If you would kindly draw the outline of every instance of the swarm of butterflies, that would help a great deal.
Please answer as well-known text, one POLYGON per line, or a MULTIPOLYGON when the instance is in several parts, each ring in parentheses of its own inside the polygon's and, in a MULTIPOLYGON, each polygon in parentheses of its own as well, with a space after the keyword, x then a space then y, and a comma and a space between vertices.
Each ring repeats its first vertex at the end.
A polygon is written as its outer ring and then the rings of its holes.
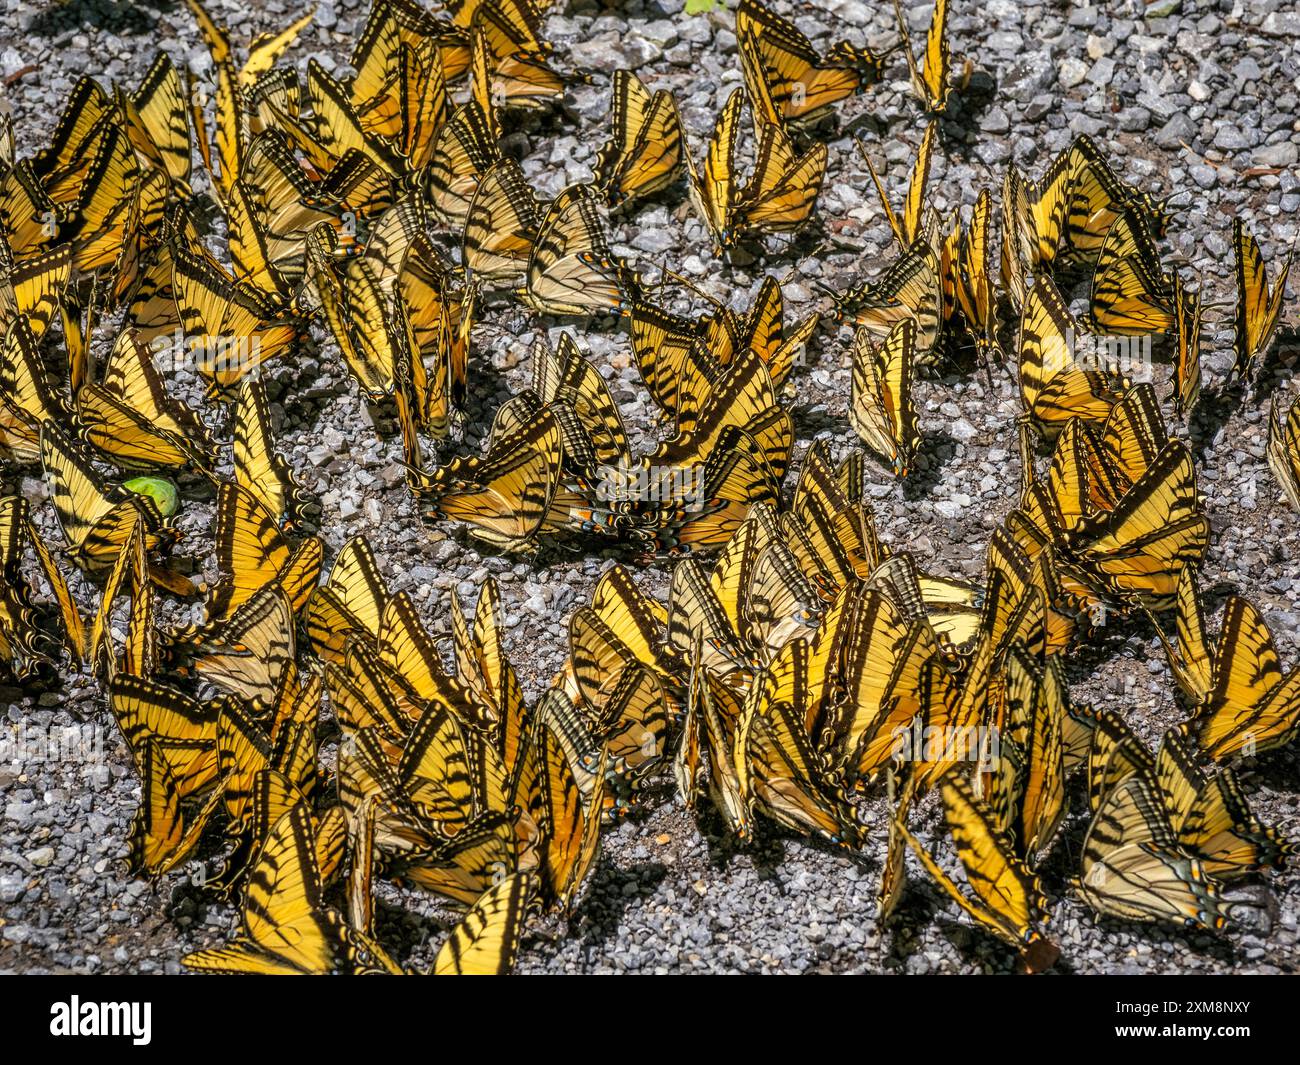
MULTIPOLYGON (((1054 963, 1050 905, 1038 871, 1066 834, 1072 804, 1087 823, 1072 892, 1099 915, 1218 931, 1229 921, 1233 881, 1279 867, 1295 847, 1253 815, 1231 762, 1289 744, 1300 729, 1300 666, 1284 671, 1265 620, 1245 597, 1228 600, 1217 640, 1208 639, 1196 576, 1210 537, 1191 452, 1167 426, 1156 391, 1078 353, 1111 337, 1168 336, 1176 414, 1185 420, 1198 403, 1203 302, 1161 258, 1167 204, 1117 177, 1094 142, 1081 136, 1034 181, 1012 165, 1000 190, 1000 252, 994 280, 994 190, 945 219, 926 193, 942 117, 970 80, 949 54, 946 0, 937 0, 919 59, 899 9, 900 41, 927 124, 901 210, 860 144, 897 251, 872 281, 831 294, 827 313, 787 322, 780 283, 767 277, 745 311, 712 299, 666 268, 656 290, 612 254, 603 214, 687 189, 718 253, 797 233, 815 216, 836 102, 871 88, 887 58, 841 41, 822 56, 794 25, 754 0, 734 12, 743 82, 724 103, 697 165, 671 92, 614 72, 609 133, 591 177, 544 203, 502 141, 520 112, 553 113, 581 72, 558 71, 533 0, 456 0, 436 14, 412 0, 375 0, 344 77, 276 64, 313 16, 251 42, 244 59, 198 0, 187 0, 212 58, 202 79, 159 55, 138 87, 77 83, 48 146, 19 158, 10 118, 0 119, 0 450, 7 469, 42 471, 65 542, 46 544, 25 498, 0 499, 0 663, 17 681, 42 686, 64 667, 93 674, 130 749, 143 794, 128 837, 131 869, 153 879, 182 869, 207 897, 238 903, 241 927, 229 945, 187 955, 189 969, 220 972, 404 972, 375 927, 375 879, 430 895, 463 914, 436 955, 434 973, 507 973, 531 918, 573 914, 599 853, 601 830, 669 790, 744 844, 763 822, 855 853, 887 836, 878 912, 887 921, 906 898, 908 858, 1032 972, 1054 963), (500 593, 489 580, 470 612, 451 602, 449 657, 358 535, 326 567, 318 507, 277 447, 264 370, 293 363, 319 321, 363 398, 395 410, 409 488, 429 519, 457 522, 498 551, 525 552, 562 537, 626 550, 570 619, 568 664, 531 706, 507 652, 500 593), (1020 501, 990 537, 982 582, 933 574, 879 537, 865 489, 872 453, 887 476, 907 477, 921 441, 913 376, 971 350, 987 373, 1010 364, 1022 399, 1020 501), (636 453, 607 380, 571 333, 534 343, 531 385, 499 407, 481 454, 430 463, 431 446, 465 429, 474 324, 505 299, 538 316, 619 321, 664 432, 658 446, 636 453), (1189 714, 1151 750, 1121 714, 1072 703, 1064 663, 1107 613, 1154 626, 1189 714), (824 440, 802 454, 792 494, 794 369, 822 324, 853 327, 850 425, 865 446, 836 465, 824 440), (215 492, 215 583, 194 581, 176 555, 180 476, 215 492), (936 855, 912 831, 925 804, 943 812, 952 845, 936 855), (644 593, 631 566, 671 559, 668 603, 644 593), (663 291, 671 278, 710 305, 698 314, 671 311, 663 291), (224 257, 207 248, 205 204, 216 205, 224 257), (184 601, 204 604, 190 624, 168 624, 184 601), (102 588, 86 613, 70 589, 102 588), (1086 307, 1076 317, 1064 293, 1083 287, 1086 307), (872 819, 864 803, 883 796, 888 815, 872 819), (204 390, 182 396, 182 366, 204 390)), ((1260 375, 1281 320, 1289 259, 1272 284, 1256 239, 1236 220, 1235 378, 1246 388, 1260 375)), ((1300 511, 1300 402, 1270 415, 1268 460, 1288 501, 1300 511)))

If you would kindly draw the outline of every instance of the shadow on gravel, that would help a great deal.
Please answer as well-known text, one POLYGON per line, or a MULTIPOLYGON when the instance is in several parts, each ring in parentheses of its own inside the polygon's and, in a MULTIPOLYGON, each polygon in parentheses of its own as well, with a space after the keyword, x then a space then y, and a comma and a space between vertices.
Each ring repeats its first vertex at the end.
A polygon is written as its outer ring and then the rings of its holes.
POLYGON ((991 72, 976 69, 971 75, 965 90, 954 89, 950 98, 948 109, 938 120, 945 145, 959 158, 968 162, 973 146, 979 142, 981 119, 995 101, 997 84, 991 72))
POLYGON ((624 913, 631 901, 648 899, 667 875, 667 867, 659 862, 644 862, 621 868, 601 859, 592 875, 581 902, 569 923, 571 930, 576 933, 582 945, 585 965, 592 966, 601 956, 601 948, 615 940, 624 913))
POLYGON ((902 482, 903 498, 911 503, 928 498, 941 480, 942 471, 955 457, 957 440, 945 430, 929 428, 923 431, 918 453, 927 457, 929 461, 924 468, 919 467, 902 482))
POLYGON ((1253 759, 1249 759, 1237 768, 1236 773, 1239 778, 1254 779, 1270 790, 1286 794, 1293 794, 1296 789, 1296 781, 1300 779, 1300 750, 1292 744, 1285 747, 1264 753, 1253 759))
POLYGON ((386 900, 375 898, 372 922, 373 933, 376 939, 383 944, 395 961, 405 966, 410 964, 413 956, 417 959, 425 953, 435 955, 459 919, 455 913, 442 917, 420 914, 386 900))
POLYGON ((154 33, 158 23, 157 13, 174 10, 178 5, 170 0, 144 0, 140 2, 113 2, 109 0, 67 0, 67 2, 49 4, 31 20, 29 32, 34 36, 55 37, 64 32, 87 26, 104 30, 117 35, 140 35, 154 33))
POLYGON ((1198 462, 1202 460, 1205 451, 1213 442, 1218 432, 1241 406, 1242 399, 1241 390, 1233 387, 1223 387, 1212 393, 1203 392, 1191 416, 1188 427, 1193 456, 1198 462))
POLYGON ((1270 399, 1279 388, 1287 399, 1287 386, 1295 378, 1297 366, 1300 361, 1300 329, 1280 324, 1274 342, 1264 357, 1267 372, 1260 373, 1250 396, 1257 402, 1270 399))
POLYGON ((1091 913, 1091 919, 1098 929, 1105 933, 1132 937, 1151 944, 1164 943, 1172 944, 1175 948, 1168 956, 1174 960, 1182 953, 1192 954, 1228 965, 1238 958, 1238 948, 1232 942, 1205 931, 1191 931, 1185 933, 1177 929, 1156 924, 1130 922, 1117 918, 1091 913))
POLYGON ((844 417, 823 409, 814 409, 805 405, 798 405, 790 410, 795 428, 796 438, 814 438, 824 432, 831 432, 836 439, 847 439, 852 435, 852 431, 847 425, 844 417))

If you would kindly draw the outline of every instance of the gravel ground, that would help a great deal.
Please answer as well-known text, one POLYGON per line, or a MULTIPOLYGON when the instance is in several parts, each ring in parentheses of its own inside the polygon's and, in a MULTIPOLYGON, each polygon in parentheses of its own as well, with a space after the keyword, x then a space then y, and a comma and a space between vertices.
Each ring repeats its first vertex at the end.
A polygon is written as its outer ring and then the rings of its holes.
MULTIPOLYGON (((974 63, 968 92, 945 122, 930 187, 940 208, 970 202, 1014 160, 1035 176, 1079 132, 1096 137, 1128 179, 1180 205, 1166 248, 1188 278, 1202 277, 1211 308, 1204 351, 1207 395, 1189 430, 1214 532, 1202 584, 1215 611, 1234 588, 1265 610, 1286 662, 1300 652, 1300 519, 1282 502, 1265 461, 1267 392, 1288 387, 1292 357, 1271 359, 1285 374, 1243 407, 1214 396, 1231 362, 1232 215, 1247 217, 1271 260, 1295 241, 1300 203, 1300 15, 1282 0, 1108 2, 1084 7, 1030 0, 955 1, 949 25, 955 54, 974 63)), ((1012 968, 1012 953, 967 923, 919 874, 888 928, 873 918, 884 831, 857 858, 772 832, 741 852, 666 794, 647 812, 611 831, 584 902, 567 928, 543 924, 527 935, 520 971, 1002 972, 1012 968)), ((180 876, 155 885, 125 878, 120 857, 139 791, 126 750, 88 680, 70 675, 61 690, 35 696, 0 689, 8 733, 80 725, 88 747, 77 756, 0 763, 0 971, 177 971, 182 952, 222 941, 233 924, 229 908, 202 906, 180 876)), ((534 697, 563 663, 567 614, 589 594, 607 558, 553 545, 524 560, 487 555, 458 529, 421 523, 402 480, 399 441, 383 436, 328 345, 320 358, 271 371, 282 447, 321 501, 327 551, 365 531, 396 589, 409 590, 435 633, 445 633, 448 595, 472 596, 488 572, 501 582, 515 664, 534 697)), ((923 128, 899 53, 880 86, 839 106, 819 226, 746 265, 719 259, 680 190, 612 224, 616 248, 651 274, 664 261, 739 308, 766 273, 784 279, 789 314, 808 312, 819 299, 813 283, 868 279, 880 267, 890 239, 851 135, 884 161, 897 200, 923 128)), ((730 11, 686 14, 679 0, 602 10, 581 0, 545 21, 560 67, 593 71, 592 83, 573 87, 562 114, 510 127, 527 174, 545 197, 587 176, 606 131, 609 71, 632 66, 652 88, 674 88, 696 151, 740 74, 730 11)), ((938 572, 978 576, 988 535, 1015 501, 1017 474, 1012 377, 997 370, 992 383, 952 367, 917 386, 925 442, 913 478, 901 486, 872 464, 870 492, 883 535, 938 572)), ((85 72, 134 85, 160 46, 182 65, 207 66, 207 54, 184 5, 81 0, 41 5, 9 0, 0 5, 0 64, 25 154, 43 144, 74 81, 85 72)), ((1270 881, 1271 904, 1223 938, 1098 920, 1062 887, 1076 868, 1082 826, 1075 815, 1046 872, 1058 895, 1050 931, 1064 951, 1058 970, 1090 973, 1300 971, 1300 874, 1287 871, 1270 881)), ((1068 662, 1074 700, 1124 712, 1150 743, 1180 716, 1163 656, 1148 626, 1114 623, 1068 662)), ((488 308, 473 337, 470 432, 446 449, 476 451, 496 405, 529 382, 528 350, 537 322, 505 302, 488 308)), ((847 337, 823 330, 796 376, 797 451, 825 436, 838 459, 849 449, 847 337)), ((801 7, 776 3, 823 50, 838 36, 880 48, 897 38, 890 5, 830 0, 801 7)), ((1247 764, 1241 774, 1257 814, 1293 838, 1300 835, 1300 756, 1292 749, 1247 764)), ((405 961, 428 963, 449 917, 423 899, 385 888, 378 919, 381 938, 406 941, 405 961)), ((624 335, 580 323, 575 332, 610 376, 634 434, 654 430, 624 335)), ((286 60, 341 65, 366 14, 356 0, 327 1, 286 60)), ((298 5, 212 2, 237 43, 290 20, 298 5)), ((212 505, 188 498, 179 524, 206 543, 212 505)), ((44 498, 41 481, 12 477, 1 488, 44 498)), ((639 578, 662 597, 668 570, 654 565, 639 578)), ((940 838, 933 810, 916 827, 923 839, 940 838)), ((47 537, 58 535, 50 507, 37 511, 47 537)), ((1156 367, 1157 388, 1168 399, 1167 368, 1156 367)))

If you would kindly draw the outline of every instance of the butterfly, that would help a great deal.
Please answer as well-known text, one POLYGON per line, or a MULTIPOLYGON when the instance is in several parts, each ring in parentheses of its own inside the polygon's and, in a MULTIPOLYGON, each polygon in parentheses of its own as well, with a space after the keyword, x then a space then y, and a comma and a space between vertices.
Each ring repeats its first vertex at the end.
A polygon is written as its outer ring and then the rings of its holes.
POLYGON ((557 679, 558 690, 577 706, 600 706, 608 696, 611 682, 633 664, 644 666, 655 675, 675 717, 680 711, 678 692, 683 664, 667 637, 668 614, 662 604, 641 592, 626 569, 616 564, 604 573, 593 592, 591 605, 574 611, 569 622, 569 653, 563 672, 557 679))
POLYGON ((716 376, 725 366, 754 351, 766 364, 773 384, 779 391, 788 389, 788 377, 794 365, 802 357, 821 317, 815 313, 787 327, 784 322, 784 303, 780 284, 773 277, 764 278, 748 312, 742 315, 719 303, 711 313, 694 320, 671 314, 644 300, 635 301, 629 314, 633 349, 643 381, 656 404, 668 415, 676 418, 679 399, 694 387, 691 382, 697 375, 716 376))
POLYGON ((1279 866, 1294 848, 1253 816, 1232 770, 1204 771, 1197 763, 1196 750, 1184 727, 1166 731, 1156 755, 1155 777, 1179 845, 1201 860, 1208 875, 1225 881, 1268 867, 1279 866))
POLYGON ((317 654, 326 662, 337 665, 343 664, 349 638, 355 635, 377 640, 383 610, 391 597, 372 550, 364 536, 358 535, 348 540, 336 556, 326 581, 315 590, 306 608, 306 631, 317 654))
POLYGON ((314 15, 313 11, 301 17, 281 33, 263 35, 252 42, 247 61, 237 67, 228 31, 214 20, 198 0, 187 0, 187 4, 195 17, 212 61, 215 72, 215 115, 216 167, 212 153, 212 143, 203 111, 208 98, 206 88, 200 87, 191 74, 188 80, 191 119, 197 138, 198 147, 206 169, 213 177, 216 194, 224 201, 240 173, 249 135, 245 95, 258 76, 271 68, 279 56, 290 47, 314 15))
POLYGON ((1217 929, 1223 926, 1218 890, 1199 859, 1188 857, 1181 848, 1154 785, 1145 771, 1129 771, 1103 794, 1084 841, 1081 875, 1075 886, 1080 896, 1096 912, 1135 921, 1170 921, 1190 927, 1217 929))
POLYGON ((770 122, 804 125, 818 121, 834 103, 864 90, 880 78, 883 58, 866 49, 857 49, 844 40, 834 44, 824 58, 819 56, 809 41, 793 24, 756 0, 743 0, 736 10, 736 34, 749 98, 766 106, 766 117, 770 122))
POLYGON ((1194 293, 1188 292, 1180 276, 1175 272, 1172 277, 1171 294, 1176 347, 1173 356, 1174 402, 1180 417, 1187 418, 1198 402, 1201 383, 1200 348, 1203 307, 1200 290, 1194 293))
POLYGON ((244 381, 236 398, 233 416, 233 452, 235 484, 256 497, 272 521, 293 528, 301 522, 305 514, 319 510, 300 483, 284 456, 275 450, 270 409, 263 380, 255 376, 244 381))
POLYGON ((989 256, 992 209, 991 193, 986 187, 978 194, 969 225, 962 231, 958 247, 955 295, 966 329, 974 343, 981 358, 989 359, 993 353, 1002 354, 998 338, 997 301, 990 273, 989 256))
POLYGON ((858 142, 859 152, 866 163, 874 184, 887 221, 900 249, 905 251, 921 238, 927 225, 925 196, 932 160, 934 142, 937 124, 933 121, 927 127, 920 144, 910 177, 908 189, 901 219, 891 205, 883 184, 863 146, 858 142))
POLYGON ((652 94, 636 74, 628 70, 617 70, 612 77, 611 136, 599 151, 593 171, 593 183, 613 208, 652 196, 673 184, 683 172, 683 132, 675 98, 671 91, 661 89, 652 94))
POLYGON ((346 225, 346 206, 334 203, 328 189, 312 182, 297 161, 285 135, 278 129, 267 129, 252 139, 245 155, 239 179, 232 185, 227 204, 230 252, 236 275, 248 281, 271 300, 287 300, 294 296, 294 287, 304 273, 304 248, 308 232, 321 222, 343 230, 346 225))
POLYGON ((1026 416, 1048 439, 1055 437, 1070 419, 1079 418, 1090 421, 1104 421, 1118 395, 1116 375, 1106 370, 1104 359, 1092 359, 1086 335, 1082 333, 1050 277, 1040 276, 1026 296, 1022 310, 1018 345, 1020 390, 1026 416))
POLYGON ((598 209, 596 193, 590 184, 570 185, 550 204, 541 220, 526 266, 526 285, 518 292, 524 303, 539 313, 583 315, 623 311, 639 288, 637 278, 623 261, 613 257, 598 209))
POLYGON ((1290 252, 1278 272, 1275 282, 1270 287, 1267 268, 1256 240, 1241 218, 1234 218, 1232 235, 1237 283, 1237 300, 1234 324, 1234 356, 1233 375, 1242 378, 1256 374, 1271 345, 1280 322, 1291 261, 1290 252))
POLYGON ((171 186, 180 197, 187 197, 191 194, 192 138, 183 82, 169 56, 163 52, 158 52, 136 91, 129 95, 119 89, 119 101, 126 115, 127 127, 136 151, 163 170, 171 186))
POLYGON ((83 439, 120 466, 131 469, 190 466, 200 469, 209 468, 213 446, 208 432, 193 409, 173 398, 167 391, 150 349, 132 329, 120 333, 97 381, 85 383, 76 391, 76 420, 78 432, 83 439))
POLYGON ((1072 261, 1095 265, 1118 215, 1130 207, 1135 213, 1135 222, 1156 238, 1163 236, 1168 219, 1167 212, 1150 197, 1119 179, 1093 141, 1082 134, 1052 161, 1042 179, 1035 183, 1010 166, 1003 182, 1001 278, 1013 306, 1021 306, 1032 276, 1072 261))
POLYGON ((936 0, 927 32, 925 49, 921 64, 917 63, 905 16, 899 1, 895 0, 895 12, 910 73, 913 92, 927 112, 938 114, 946 113, 952 88, 951 54, 947 34, 948 0, 936 0))
POLYGON ((119 672, 112 680, 109 691, 109 706, 129 746, 142 782, 142 803, 132 823, 129 841, 132 868, 156 875, 175 867, 192 851, 221 798, 216 750, 216 724, 222 708, 219 701, 199 702, 168 685, 119 672))
POLYGON ((132 521, 118 557, 106 578, 99 608, 94 617, 85 656, 96 666, 103 664, 107 675, 111 678, 118 665, 109 636, 109 623, 118 597, 129 585, 131 601, 130 621, 123 651, 124 671, 142 676, 150 674, 156 669, 158 659, 157 633, 153 630, 151 591, 145 554, 141 520, 137 518, 132 521))
POLYGON ((912 398, 912 374, 915 357, 916 327, 913 318, 899 319, 880 347, 873 345, 869 331, 860 326, 854 337, 850 408, 850 422, 861 439, 888 462, 895 477, 906 477, 920 439, 919 423, 912 398))
POLYGON ((86 643, 83 621, 63 575, 32 522, 28 502, 20 496, 0 497, 0 658, 17 679, 24 679, 43 665, 57 660, 58 648, 39 624, 39 612, 32 584, 21 571, 28 547, 35 555, 46 584, 58 603, 62 621, 62 643, 76 661, 81 659, 86 643))
POLYGON ((362 255, 338 262, 330 248, 332 229, 322 224, 311 233, 307 253, 314 287, 326 320, 343 356, 348 370, 369 399, 377 401, 394 392, 398 363, 410 355, 401 349, 406 338, 397 327, 390 293, 374 262, 362 255))
POLYGON ((262 709, 274 704, 283 677, 294 661, 297 641, 294 608, 284 588, 276 582, 268 582, 250 596, 211 632, 200 636, 192 650, 194 671, 202 678, 262 709))
POLYGON ((437 133, 426 171, 432 211, 441 222, 455 229, 463 228, 476 187, 482 177, 501 157, 496 135, 484 111, 476 101, 471 100, 455 111, 437 133))
POLYGON ((608 820, 624 815, 633 804, 644 781, 662 765, 665 757, 669 726, 668 707, 661 684, 647 667, 635 662, 624 664, 597 693, 589 693, 580 707, 559 688, 550 689, 536 713, 548 723, 563 749, 585 805, 593 807, 597 773, 607 752, 606 777, 602 790, 603 816, 608 820))
POLYGON ((520 941, 524 932, 529 902, 537 889, 537 877, 528 873, 514 873, 502 878, 484 893, 455 927, 438 952, 432 972, 436 975, 506 975, 514 969, 520 941))
POLYGON ((536 109, 563 96, 566 85, 565 77, 549 66, 547 59, 553 48, 540 37, 540 20, 530 4, 516 0, 484 0, 476 6, 471 22, 473 36, 471 59, 473 92, 486 112, 489 102, 493 109, 517 108, 536 109))
MULTIPOLYGON (((41 426, 41 452, 43 464, 70 557, 78 566, 91 573, 107 570, 113 566, 136 521, 141 521, 146 551, 150 552, 175 540, 175 533, 165 525, 163 515, 153 499, 105 481, 91 464, 86 454, 54 422, 46 421, 41 426)), ((156 568, 150 571, 157 579, 166 580, 164 572, 156 568)))
POLYGON ((632 457, 626 429, 620 412, 607 383, 591 360, 585 356, 570 333, 564 332, 555 349, 540 336, 533 350, 533 390, 545 405, 565 404, 570 407, 585 431, 594 462, 599 465, 625 467, 631 465, 632 457))
POLYGON ((553 414, 543 410, 520 427, 494 436, 484 457, 459 458, 429 474, 416 474, 415 492, 429 504, 430 512, 444 519, 468 521, 475 536, 504 548, 518 550, 527 544, 540 527, 558 487, 562 454, 561 435, 553 414))
POLYGON ((1158 251, 1141 212, 1133 207, 1126 207, 1115 218, 1102 245, 1093 271, 1090 310, 1092 320, 1100 332, 1110 335, 1140 336, 1168 330, 1173 323, 1168 280, 1161 267, 1158 251))
POLYGON ((755 164, 743 188, 735 168, 740 114, 746 96, 742 88, 732 92, 718 117, 707 148, 702 172, 687 155, 693 201, 717 247, 724 250, 747 236, 798 230, 812 216, 825 174, 828 149, 819 142, 800 155, 783 127, 756 114, 755 164))
POLYGON ((1037 878, 1015 854, 1005 836, 992 824, 988 809, 972 792, 969 785, 959 779, 948 779, 941 788, 946 821, 967 878, 970 895, 948 876, 929 852, 900 821, 897 829, 931 875, 955 903, 981 926, 1020 952, 1020 964, 1033 973, 1051 967, 1060 951, 1043 933, 1047 915, 1047 900, 1037 878))
POLYGON ((23 259, 15 264, 4 245, 0 243, 0 326, 9 329, 16 318, 23 318, 34 338, 40 340, 59 307, 70 278, 73 264, 70 246, 61 245, 23 259))
POLYGON ((282 589, 294 610, 301 609, 314 589, 320 573, 323 549, 320 539, 308 537, 292 549, 278 525, 275 512, 269 510, 263 496, 238 481, 219 485, 216 512, 216 555, 222 578, 213 590, 208 603, 208 624, 213 625, 225 621, 257 592, 272 584, 282 589))
POLYGON ((193 952, 183 957, 183 964, 193 971, 207 972, 279 974, 383 973, 400 974, 401 969, 375 941, 348 926, 341 914, 324 903, 321 872, 317 854, 317 834, 308 805, 298 804, 281 815, 265 841, 247 881, 240 936, 224 947, 193 952))
POLYGON ((1283 410, 1287 406, 1280 396, 1275 396, 1270 407, 1268 442, 1268 461, 1274 476, 1291 506, 1300 512, 1300 399, 1291 404, 1284 417, 1283 410))
POLYGON ((208 383, 209 398, 229 398, 242 380, 268 360, 286 352, 298 341, 301 325, 293 316, 284 314, 252 285, 232 278, 207 252, 195 253, 179 247, 174 253, 176 303, 185 337, 183 349, 172 353, 173 358, 189 360, 195 371, 208 383))
POLYGON ((898 257, 877 280, 834 295, 839 317, 843 319, 850 317, 878 343, 883 342, 900 320, 912 319, 916 327, 915 349, 918 366, 932 361, 943 322, 944 297, 939 256, 933 244, 928 239, 919 239, 898 257))
MULTIPOLYGON (((481 591, 471 625, 458 604, 453 600, 451 624, 454 645, 455 675, 459 681, 476 696, 492 721, 491 731, 504 748, 503 757, 511 767, 516 763, 521 739, 530 718, 518 677, 505 651, 504 616, 499 590, 494 579, 490 579, 481 591)), ((381 647, 386 637, 381 629, 381 647)))
POLYGON ((1180 441, 1169 442, 1110 512, 1087 519, 1069 540, 1069 555, 1089 568, 1107 590, 1124 599, 1155 607, 1173 602, 1182 567, 1198 565, 1208 548, 1209 525, 1199 501, 1191 455, 1180 441))
POLYGON ((518 163, 511 159, 503 159, 492 167, 482 178, 473 196, 462 233, 462 258, 468 276, 476 277, 486 282, 517 283, 523 279, 537 239, 541 208, 518 163))
MULTIPOLYGON (((1237 754, 1251 754, 1287 745, 1300 729, 1300 668, 1284 674, 1270 630, 1256 608, 1245 598, 1233 596, 1226 605, 1220 634, 1212 656, 1206 655, 1199 627, 1194 620, 1188 631, 1189 640, 1180 639, 1180 659, 1194 667, 1208 658, 1212 662, 1211 685, 1203 691, 1191 727, 1201 751, 1219 763, 1237 754)), ((1204 679, 1204 667, 1192 676, 1204 679)))
MULTIPOLYGON (((845 847, 858 844, 859 831, 855 815, 842 781, 838 779, 829 759, 815 749, 807 732, 806 710, 776 699, 757 678, 738 727, 736 744, 746 762, 744 779, 755 809, 782 826, 807 834, 819 835, 845 847)), ((808 646, 802 639, 785 645, 791 652, 808 646)))
POLYGON ((815 658, 835 644, 841 673, 836 682, 845 694, 817 723, 818 743, 834 752, 850 779, 865 781, 880 771, 893 759, 901 736, 894 726, 909 726, 919 715, 922 720, 953 694, 949 677, 929 671, 932 664, 938 666, 938 647, 927 620, 909 621, 891 598, 879 589, 860 586, 842 592, 848 597, 841 609, 828 610, 813 648, 815 658), (915 684, 905 684, 894 677, 906 661, 908 675, 915 673, 915 684), (890 695, 906 690, 907 698, 891 702, 890 695))
POLYGON ((14 462, 31 463, 40 457, 40 426, 46 421, 62 423, 70 419, 67 404, 50 379, 36 341, 25 318, 19 317, 11 322, 0 344, 0 452, 14 462))
POLYGON ((999 792, 1005 803, 1002 826, 1017 841, 1018 851, 1033 867, 1049 846, 1066 812, 1064 733, 1068 695, 1059 655, 1051 657, 1043 666, 1031 659, 1021 645, 1013 646, 1006 659, 1004 686, 1006 719, 998 725, 998 761, 993 776, 1004 778, 999 792))

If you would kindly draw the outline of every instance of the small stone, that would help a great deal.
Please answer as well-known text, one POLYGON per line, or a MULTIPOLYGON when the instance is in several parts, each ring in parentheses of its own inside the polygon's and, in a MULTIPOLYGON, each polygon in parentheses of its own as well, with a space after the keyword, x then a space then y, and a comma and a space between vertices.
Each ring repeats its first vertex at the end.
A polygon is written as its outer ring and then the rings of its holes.
POLYGON ((1136 106, 1129 108, 1125 108, 1119 113, 1118 123, 1121 130, 1127 132, 1142 132, 1149 128, 1151 121, 1151 112, 1144 107, 1136 106))
POLYGON ((1171 116, 1154 136, 1154 140, 1157 146, 1169 150, 1176 150, 1185 144, 1189 144, 1195 136, 1196 130, 1194 123, 1184 112, 1178 112, 1171 116))
POLYGON ((1289 140, 1269 145, 1265 145, 1255 149, 1252 154, 1252 159, 1256 166, 1283 168, 1293 166, 1300 160, 1300 147, 1294 142, 1289 140))
POLYGON ((1026 103, 1050 86, 1055 76, 1055 71, 1049 57, 1041 53, 1031 53, 1016 60, 1002 79, 1002 89, 1012 98, 1022 103, 1026 103))
POLYGON ((1213 143, 1215 147, 1227 151, 1239 151, 1251 146, 1251 141, 1238 127, 1228 124, 1222 124, 1217 130, 1213 143))
POLYGON ((1071 56, 1062 60, 1058 69, 1058 81, 1063 89, 1069 89, 1080 85, 1087 77, 1089 69, 1088 64, 1075 57, 1071 56))
POLYGON ((1049 94, 1040 94, 1034 98, 1025 109, 1024 116, 1027 121, 1036 122, 1055 108, 1056 102, 1054 97, 1049 94))
POLYGON ((966 443, 973 439, 977 434, 976 428, 965 418, 960 418, 948 425, 948 431, 952 437, 962 443, 966 443))
POLYGON ((1087 76, 1087 80, 1094 85, 1101 86, 1109 85, 1114 75, 1115 67, 1115 60, 1108 55, 1103 55, 1095 61, 1087 76))
POLYGON ((980 128, 983 132, 999 134, 1008 132, 1010 126, 1010 121, 1005 111, 998 107, 993 107, 981 118, 980 128))

